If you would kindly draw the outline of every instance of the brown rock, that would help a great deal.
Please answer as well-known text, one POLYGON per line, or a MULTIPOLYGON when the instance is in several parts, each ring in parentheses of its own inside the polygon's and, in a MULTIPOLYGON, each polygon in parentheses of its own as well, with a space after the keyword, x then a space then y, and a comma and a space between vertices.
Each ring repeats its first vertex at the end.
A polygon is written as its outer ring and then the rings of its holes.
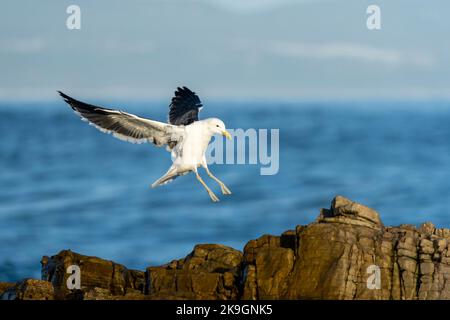
POLYGON ((51 283, 47 281, 31 279, 26 279, 17 283, 13 286, 4 291, 0 298, 2 300, 54 300, 54 292, 53 287, 51 283))
POLYGON ((289 276, 294 264, 294 252, 290 249, 278 247, 279 248, 264 248, 259 251, 256 257, 256 281, 258 288, 258 299, 278 299, 285 296, 287 292, 289 276))
POLYGON ((421 232, 427 235, 432 235, 434 233, 436 229, 433 223, 429 222, 426 222, 422 224, 419 229, 421 232))
POLYGON ((370 228, 377 229, 382 228, 382 224, 378 213, 372 209, 341 196, 338 196, 333 199, 330 209, 322 209, 317 221, 320 222, 327 222, 329 223, 334 222, 344 224, 349 224, 363 226, 370 228))
POLYGON ((15 283, 7 282, 0 282, 0 296, 8 289, 11 287, 12 287, 16 284, 15 283))
POLYGON ((167 297, 189 299, 234 299, 238 298, 239 290, 239 280, 241 276, 243 258, 242 253, 237 250, 222 245, 207 244, 196 246, 191 254, 185 258, 160 267, 149 267, 146 272, 147 286, 146 293, 153 298, 167 297))
POLYGON ((56 296, 60 299, 81 299, 85 293, 95 288, 108 290, 111 296, 124 296, 129 290, 143 292, 144 286, 144 272, 132 270, 129 270, 121 264, 95 257, 81 255, 69 250, 63 250, 57 255, 50 257, 43 257, 41 262, 42 266, 42 279, 49 281, 54 285, 56 296), (77 265, 80 269, 81 281, 81 286, 80 290, 69 290, 67 286, 68 277, 72 274, 67 273, 67 268, 72 265, 77 265))
POLYGON ((296 237, 292 240, 292 231, 288 231, 289 241, 278 241, 282 237, 266 236, 249 242, 244 249, 246 268, 243 290, 243 298, 248 299, 266 298, 311 299, 441 299, 450 297, 449 285, 446 281, 449 277, 448 241, 438 236, 449 233, 444 229, 436 229, 430 222, 418 229, 409 225, 384 229, 377 213, 371 209, 340 196, 333 200, 331 209, 322 209, 316 223, 296 227, 296 237), (374 266, 379 269, 380 281, 378 288, 370 280, 374 266), (287 251, 295 243, 293 260, 287 251), (283 261, 282 266, 276 262, 283 261))

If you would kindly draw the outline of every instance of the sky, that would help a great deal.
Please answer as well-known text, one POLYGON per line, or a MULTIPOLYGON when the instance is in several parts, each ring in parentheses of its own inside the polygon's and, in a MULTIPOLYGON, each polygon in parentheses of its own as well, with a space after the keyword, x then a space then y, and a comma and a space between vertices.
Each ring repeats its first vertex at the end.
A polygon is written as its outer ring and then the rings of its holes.
POLYGON ((204 96, 220 99, 244 99, 265 100, 384 98, 417 99, 450 98, 450 21, 447 17, 450 7, 448 0, 248 0, 167 0, 163 1, 75 0, 3 1, 0 7, 0 101, 43 100, 57 100, 55 92, 59 90, 88 98, 140 100, 147 99, 168 99, 177 86, 185 85, 204 96), (70 30, 66 27, 67 7, 73 3, 81 8, 81 30, 70 30), (369 30, 366 25, 368 5, 377 4, 381 10, 381 30, 369 30))

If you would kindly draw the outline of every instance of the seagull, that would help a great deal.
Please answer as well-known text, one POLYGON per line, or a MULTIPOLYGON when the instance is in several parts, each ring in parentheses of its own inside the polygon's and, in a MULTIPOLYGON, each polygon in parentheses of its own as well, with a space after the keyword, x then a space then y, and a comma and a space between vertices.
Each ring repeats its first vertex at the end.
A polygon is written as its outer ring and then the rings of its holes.
POLYGON ((159 147, 165 145, 167 150, 171 152, 173 164, 165 174, 151 185, 152 188, 169 183, 179 176, 194 172, 198 181, 202 184, 213 202, 219 201, 219 199, 203 180, 198 172, 198 167, 203 167, 208 175, 220 185, 223 195, 228 195, 232 193, 225 184, 213 175, 208 168, 205 153, 213 135, 220 134, 231 140, 231 135, 226 129, 224 122, 217 118, 199 119, 198 115, 203 106, 197 94, 186 87, 178 87, 169 106, 168 123, 161 122, 140 117, 133 114, 118 110, 104 108, 79 101, 59 91, 58 92, 64 100, 82 119, 103 132, 125 141, 133 143, 151 143, 159 147))

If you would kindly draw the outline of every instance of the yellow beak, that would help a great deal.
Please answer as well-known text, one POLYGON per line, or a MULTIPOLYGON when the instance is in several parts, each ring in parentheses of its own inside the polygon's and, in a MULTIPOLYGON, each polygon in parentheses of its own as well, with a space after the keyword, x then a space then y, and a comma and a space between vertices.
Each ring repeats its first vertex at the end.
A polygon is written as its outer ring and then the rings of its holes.
POLYGON ((232 138, 230 133, 228 131, 224 130, 222 133, 222 135, 226 137, 226 138, 231 140, 231 138, 232 138))

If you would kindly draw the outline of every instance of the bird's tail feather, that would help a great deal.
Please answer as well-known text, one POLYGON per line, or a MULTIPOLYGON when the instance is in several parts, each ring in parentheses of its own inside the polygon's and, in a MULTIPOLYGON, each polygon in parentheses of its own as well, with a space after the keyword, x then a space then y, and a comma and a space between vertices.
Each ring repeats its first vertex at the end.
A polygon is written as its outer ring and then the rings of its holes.
POLYGON ((179 176, 175 169, 171 168, 170 168, 167 173, 154 182, 151 186, 152 188, 169 183, 179 176))

